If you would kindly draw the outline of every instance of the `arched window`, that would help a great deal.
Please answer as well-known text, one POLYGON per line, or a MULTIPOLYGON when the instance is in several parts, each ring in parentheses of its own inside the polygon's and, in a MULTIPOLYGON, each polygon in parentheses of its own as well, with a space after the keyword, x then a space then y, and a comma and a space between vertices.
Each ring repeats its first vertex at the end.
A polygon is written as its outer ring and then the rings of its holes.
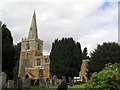
POLYGON ((39 76, 43 76, 44 74, 43 70, 41 69, 39 72, 39 76))
POLYGON ((27 49, 30 49, 29 43, 26 44, 27 49))
POLYGON ((37 61, 37 66, 40 66, 41 64, 41 60, 39 58, 37 61))

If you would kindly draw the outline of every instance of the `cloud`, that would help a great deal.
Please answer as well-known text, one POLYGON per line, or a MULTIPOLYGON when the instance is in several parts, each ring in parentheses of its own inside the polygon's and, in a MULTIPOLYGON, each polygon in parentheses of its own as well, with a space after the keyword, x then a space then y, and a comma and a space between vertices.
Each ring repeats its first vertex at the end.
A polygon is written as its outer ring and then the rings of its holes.
POLYGON ((118 15, 117 8, 117 3, 115 2, 111 2, 107 3, 103 0, 98 1, 94 0, 84 0, 86 1, 76 0, 41 0, 38 2, 4 2, 4 4, 0 5, 0 11, 1 21, 5 22, 11 31, 14 39, 14 43, 17 43, 21 41, 21 39, 27 37, 29 30, 30 25, 33 12, 34 9, 36 9, 37 24, 38 28, 39 38, 43 40, 44 42, 44 54, 49 54, 49 53, 51 49, 52 42, 57 38, 68 37, 73 37, 75 41, 77 41, 81 43, 82 49, 87 46, 88 48, 89 53, 95 49, 97 45, 97 44, 101 44, 103 42, 113 41, 117 42, 118 37, 117 30, 118 32, 117 25, 117 18, 118 20, 117 13, 118 15))

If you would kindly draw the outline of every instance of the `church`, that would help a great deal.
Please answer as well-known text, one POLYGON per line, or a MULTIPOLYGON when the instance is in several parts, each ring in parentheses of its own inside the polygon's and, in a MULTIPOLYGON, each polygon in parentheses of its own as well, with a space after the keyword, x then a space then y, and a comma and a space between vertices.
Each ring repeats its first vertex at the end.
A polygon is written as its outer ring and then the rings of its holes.
POLYGON ((37 79, 41 77, 44 79, 50 78, 50 60, 48 55, 43 55, 43 41, 38 38, 37 27, 36 19, 35 10, 34 12, 31 23, 28 36, 27 38, 22 39, 21 44, 21 50, 20 54, 19 67, 18 77, 22 79, 24 79, 29 76, 29 78, 33 79, 37 79))
MULTIPOLYGON (((41 77, 46 80, 47 78, 50 79, 50 60, 49 55, 43 55, 43 41, 38 38, 37 27, 36 19, 35 10, 34 12, 31 23, 28 36, 27 38, 22 39, 21 44, 21 50, 20 54, 19 67, 18 77, 21 79, 26 79, 24 78, 28 77, 35 80, 35 79, 39 79, 41 77)), ((86 69, 87 71, 87 65, 89 60, 83 60, 79 74, 79 77, 74 77, 74 81, 75 80, 83 81, 83 77, 84 78, 86 82, 88 79, 86 76, 87 74, 86 69)))

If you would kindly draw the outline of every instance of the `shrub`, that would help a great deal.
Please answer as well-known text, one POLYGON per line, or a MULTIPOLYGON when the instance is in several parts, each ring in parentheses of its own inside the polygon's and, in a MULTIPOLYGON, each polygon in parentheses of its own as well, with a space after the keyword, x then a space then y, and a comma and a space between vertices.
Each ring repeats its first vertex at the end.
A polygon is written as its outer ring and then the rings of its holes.
POLYGON ((116 64, 107 63, 109 64, 106 64, 104 69, 98 73, 97 72, 93 73, 90 79, 87 84, 86 83, 87 88, 105 88, 103 89, 107 88, 105 89, 110 88, 119 88, 120 78, 120 64, 114 63, 116 64))

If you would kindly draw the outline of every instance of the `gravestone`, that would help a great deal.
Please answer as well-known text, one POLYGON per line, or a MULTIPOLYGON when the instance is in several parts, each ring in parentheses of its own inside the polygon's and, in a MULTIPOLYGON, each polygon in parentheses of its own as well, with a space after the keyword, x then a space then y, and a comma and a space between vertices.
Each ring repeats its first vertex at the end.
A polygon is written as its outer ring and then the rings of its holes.
POLYGON ((74 84, 70 76, 69 78, 69 82, 70 86, 73 86, 74 84))
POLYGON ((61 79, 58 79, 58 84, 62 83, 61 82, 61 79))
POLYGON ((17 90, 22 90, 22 80, 20 79, 18 79, 17 84, 17 90))
POLYGON ((62 76, 62 80, 65 80, 66 82, 66 77, 64 76, 62 76))
POLYGON ((23 80, 22 88, 25 88, 30 89, 31 79, 29 78, 23 80))
POLYGON ((3 72, 1 72, 0 75, 0 80, 1 88, 6 88, 6 82, 7 74, 3 72))
POLYGON ((0 73, 0 90, 2 89, 2 73, 0 73))
POLYGON ((39 82, 39 86, 42 87, 46 87, 46 81, 41 77, 40 76, 39 82))
POLYGON ((52 85, 55 85, 54 80, 53 78, 52 81, 52 85))
POLYGON ((57 90, 67 90, 67 82, 64 80, 62 80, 62 81, 58 86, 57 90))
POLYGON ((27 77, 26 81, 25 85, 26 83, 26 88, 29 89, 30 89, 31 84, 30 86, 31 83, 31 79, 29 78, 28 78, 27 77))
POLYGON ((14 86, 16 89, 17 85, 17 80, 18 78, 16 74, 13 79, 14 81, 14 86))
POLYGON ((22 81, 22 88, 26 88, 26 80, 24 78, 22 81))
POLYGON ((50 84, 52 84, 52 79, 50 79, 50 84))
POLYGON ((7 88, 14 88, 14 81, 12 80, 8 80, 7 83, 7 88))
POLYGON ((48 79, 47 77, 46 82, 47 87, 49 87, 50 81, 49 77, 48 79))
POLYGON ((55 75, 53 77, 54 83, 56 86, 57 82, 57 76, 55 75))

